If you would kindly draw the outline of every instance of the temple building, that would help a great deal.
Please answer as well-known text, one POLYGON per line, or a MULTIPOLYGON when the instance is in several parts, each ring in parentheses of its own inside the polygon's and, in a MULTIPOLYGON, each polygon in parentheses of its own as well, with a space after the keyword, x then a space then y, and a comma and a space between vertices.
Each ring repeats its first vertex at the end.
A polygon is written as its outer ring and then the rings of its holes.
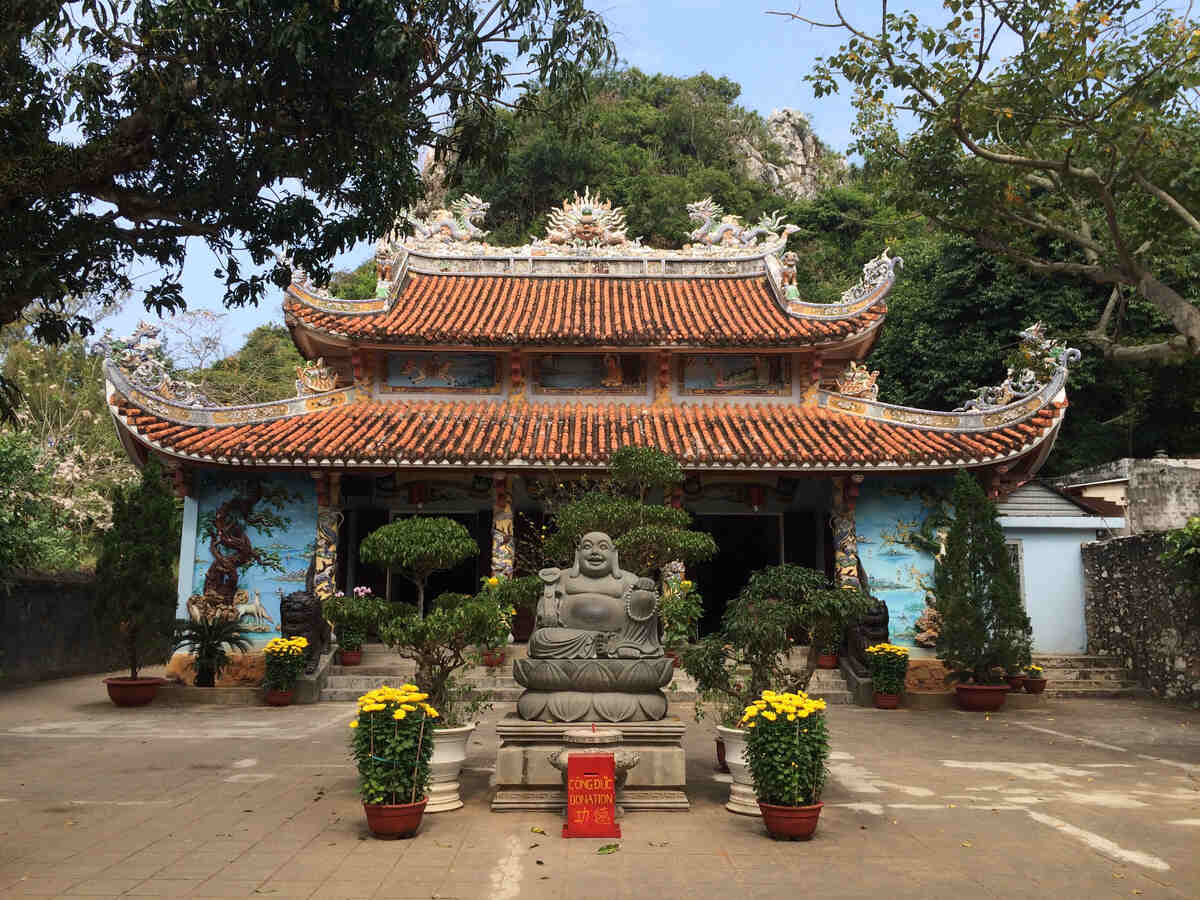
POLYGON ((679 460, 687 480, 666 502, 685 506, 721 548, 716 559, 689 572, 705 597, 707 631, 752 570, 784 561, 823 569, 850 586, 866 574, 872 594, 886 604, 892 639, 909 642, 919 630, 950 472, 970 468, 997 498, 1029 480, 1049 454, 1064 416, 1067 369, 1078 353, 1045 338, 1037 325, 1021 335, 1025 364, 960 410, 939 412, 878 402, 877 374, 863 363, 879 336, 901 260, 882 255, 864 265, 862 278, 833 303, 808 302, 796 292, 794 253, 784 252, 792 228, 773 215, 749 226, 708 200, 688 205, 695 227, 680 250, 650 248, 627 236, 622 210, 584 193, 551 212, 547 237, 518 248, 491 246, 481 226, 488 205, 470 196, 412 226, 413 237, 387 236, 377 244, 378 295, 364 300, 337 299, 298 272, 284 299, 284 315, 296 345, 310 363, 297 372, 296 397, 248 406, 218 407, 170 376, 154 356, 153 333, 114 348, 106 368, 107 396, 124 445, 135 460, 160 459, 186 502, 179 588, 181 609, 205 591, 221 594, 266 636, 276 631, 281 597, 310 584, 318 594, 364 584, 404 599, 407 586, 359 562, 356 548, 365 535, 396 516, 451 515, 471 529, 481 547, 480 559, 436 578, 430 589, 474 590, 481 576, 512 573, 525 544, 543 526, 543 498, 570 479, 602 473, 612 450, 627 445, 658 447, 679 460))

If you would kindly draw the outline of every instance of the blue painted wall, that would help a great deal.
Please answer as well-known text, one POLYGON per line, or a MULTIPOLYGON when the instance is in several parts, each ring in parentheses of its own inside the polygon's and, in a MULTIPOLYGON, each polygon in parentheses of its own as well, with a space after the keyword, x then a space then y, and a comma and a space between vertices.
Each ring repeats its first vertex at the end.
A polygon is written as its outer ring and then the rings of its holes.
MULTIPOLYGON (((263 643, 278 635, 280 592, 285 595, 304 587, 307 570, 315 548, 317 501, 314 483, 308 476, 269 476, 262 480, 286 491, 287 500, 270 510, 287 522, 268 535, 249 527, 247 534, 253 547, 278 553, 280 569, 253 565, 240 574, 238 588, 247 591, 251 599, 257 596, 272 622, 257 625, 264 630, 254 633, 253 642, 263 643)), ((185 524, 182 541, 192 543, 182 548, 178 615, 187 617, 187 597, 193 593, 202 593, 206 574, 212 561, 209 543, 204 534, 204 520, 234 495, 233 485, 239 480, 220 473, 205 473, 197 476, 192 497, 185 506, 185 524)), ((254 624, 248 616, 243 616, 243 623, 254 624)))
POLYGON ((1081 550, 1081 543, 1096 540, 1095 526, 1083 529, 1061 528, 1022 528, 1006 526, 1004 530, 1007 540, 1020 540, 1022 547, 1022 580, 1026 608, 1033 627, 1034 651, 1040 653, 1084 653, 1086 646, 1086 630, 1084 616, 1084 581, 1081 550))
POLYGON ((932 587, 934 556, 916 545, 918 536, 929 517, 937 513, 949 492, 952 480, 945 478, 883 480, 868 478, 861 486, 856 508, 856 522, 859 556, 869 580, 871 593, 888 605, 890 641, 901 646, 913 646, 913 626, 924 610, 926 589, 932 587))

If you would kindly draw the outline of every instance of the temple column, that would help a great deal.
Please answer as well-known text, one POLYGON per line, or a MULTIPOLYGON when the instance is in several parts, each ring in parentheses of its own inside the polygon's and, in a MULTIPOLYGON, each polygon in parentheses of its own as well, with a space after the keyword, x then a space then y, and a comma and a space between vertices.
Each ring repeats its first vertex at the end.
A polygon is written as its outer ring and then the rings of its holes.
POLYGON ((493 476, 493 507, 491 569, 492 575, 496 577, 511 578, 514 573, 514 528, 512 505, 510 476, 501 474, 493 476))
POLYGON ((863 589, 859 576, 855 511, 861 475, 846 477, 837 477, 833 479, 831 519, 835 550, 835 579, 838 586, 845 589, 858 590, 863 589))
POLYGON ((337 554, 340 527, 344 518, 340 505, 340 473, 313 473, 317 492, 317 513, 316 536, 313 570, 313 593, 321 602, 336 592, 337 554))

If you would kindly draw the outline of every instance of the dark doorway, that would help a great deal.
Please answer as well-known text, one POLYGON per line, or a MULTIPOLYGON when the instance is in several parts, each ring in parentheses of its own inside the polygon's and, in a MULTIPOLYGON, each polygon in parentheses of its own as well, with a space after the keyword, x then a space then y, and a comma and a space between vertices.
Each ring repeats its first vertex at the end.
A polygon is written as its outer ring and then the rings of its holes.
POLYGON ((710 534, 717 544, 718 554, 709 562, 688 567, 688 577, 694 581, 704 600, 704 614, 700 627, 701 635, 718 631, 727 602, 738 593, 755 570, 780 563, 780 517, 775 515, 695 515, 693 527, 710 534))

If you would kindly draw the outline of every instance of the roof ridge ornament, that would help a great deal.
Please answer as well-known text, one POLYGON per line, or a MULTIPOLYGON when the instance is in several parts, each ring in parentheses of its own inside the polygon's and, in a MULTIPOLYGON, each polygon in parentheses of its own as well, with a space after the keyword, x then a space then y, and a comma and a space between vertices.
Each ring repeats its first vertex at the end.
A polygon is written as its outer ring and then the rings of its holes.
POLYGON ((896 268, 903 268, 903 259, 899 257, 889 257, 889 250, 885 247, 881 254, 864 264, 859 282, 842 293, 841 301, 847 303, 853 302, 866 297, 882 285, 894 279, 896 268))
POLYGON ((420 240, 436 243, 458 243, 481 242, 489 232, 478 227, 490 208, 490 202, 484 201, 476 195, 467 193, 450 204, 450 209, 435 209, 423 220, 407 219, 413 228, 415 236, 420 240))
POLYGON ((1021 341, 1017 349, 1009 356, 1006 377, 999 385, 979 387, 976 397, 955 409, 956 412, 993 410, 1019 401, 1036 393, 1057 376, 1066 374, 1070 365, 1080 360, 1082 355, 1078 349, 1067 347, 1065 341, 1046 338, 1044 322, 1037 322, 1019 333, 1021 341))
POLYGON ((880 374, 879 370, 869 371, 866 363, 860 363, 850 360, 846 369, 836 377, 837 392, 845 396, 873 400, 877 400, 879 389, 877 381, 880 374))
POLYGON ((686 233, 689 240, 704 246, 731 246, 745 248, 757 246, 760 235, 771 241, 785 241, 789 235, 799 230, 799 226, 785 223, 783 211, 779 210, 763 214, 756 224, 749 226, 744 225, 740 216, 725 213, 723 209, 710 195, 702 200, 688 203, 686 207, 689 219, 700 224, 696 229, 686 233))
POLYGON ((596 247, 621 246, 638 243, 629 239, 626 232, 627 226, 623 209, 590 194, 590 188, 586 188, 582 196, 577 191, 569 201, 565 199, 560 208, 550 210, 545 240, 534 243, 560 244, 576 247, 596 247))
POLYGON ((126 376, 132 385, 178 405, 195 408, 215 408, 221 405, 209 399, 198 386, 189 381, 173 378, 168 369, 163 341, 159 337, 162 328, 140 320, 133 334, 124 338, 114 338, 108 333, 96 343, 94 351, 113 362, 126 376))

